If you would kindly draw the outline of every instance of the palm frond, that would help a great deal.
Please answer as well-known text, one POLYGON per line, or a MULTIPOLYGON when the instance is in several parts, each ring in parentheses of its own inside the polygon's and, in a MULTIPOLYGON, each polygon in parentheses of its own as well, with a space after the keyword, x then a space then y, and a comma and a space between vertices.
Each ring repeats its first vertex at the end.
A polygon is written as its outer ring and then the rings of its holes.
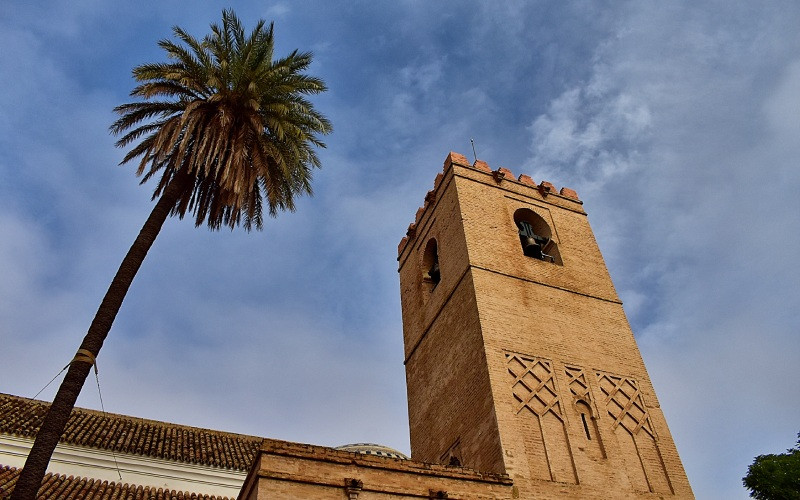
POLYGON ((274 25, 261 20, 247 33, 233 10, 224 10, 221 24, 211 24, 211 33, 199 40, 178 27, 173 28, 174 40, 160 40, 159 45, 167 54, 169 62, 143 64, 133 69, 133 76, 139 83, 130 94, 139 100, 117 106, 114 111, 121 116, 109 127, 112 133, 120 136, 116 146, 131 148, 122 159, 122 165, 139 158, 137 173, 142 183, 159 178, 152 197, 159 197, 179 172, 188 172, 193 180, 172 209, 172 214, 181 218, 190 213, 198 226, 204 224, 213 230, 224 226, 262 229, 265 208, 271 217, 284 210, 295 210, 295 196, 311 193, 312 170, 321 166, 316 150, 325 146, 320 137, 332 131, 331 123, 304 97, 327 91, 323 80, 305 73, 312 61, 312 53, 294 51, 282 58, 274 60, 274 25))

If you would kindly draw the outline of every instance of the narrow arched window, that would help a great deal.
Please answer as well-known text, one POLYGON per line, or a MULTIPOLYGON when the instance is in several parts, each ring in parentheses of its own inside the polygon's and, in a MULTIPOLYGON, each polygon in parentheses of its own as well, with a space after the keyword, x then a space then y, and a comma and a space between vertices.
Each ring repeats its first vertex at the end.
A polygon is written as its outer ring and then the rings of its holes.
POLYGON ((422 264, 423 274, 423 282, 429 284, 431 292, 441 280, 441 273, 439 265, 438 248, 436 240, 432 238, 428 242, 424 251, 422 264))
POLYGON ((601 437, 599 433, 597 422, 588 403, 583 400, 577 400, 575 403, 575 409, 578 415, 578 425, 581 429, 586 439, 585 446, 580 449, 586 450, 592 456, 596 458, 605 458, 605 452, 601 437))
POLYGON ((520 208, 514 214, 514 221, 517 228, 520 242, 522 248, 523 254, 529 257, 544 261, 562 265, 561 258, 557 243, 554 241, 552 231, 550 227, 542 217, 533 211, 527 208, 520 208))
POLYGON ((576 405, 576 407, 580 416, 581 422, 585 435, 588 440, 592 440, 592 431, 591 427, 593 427, 592 419, 590 410, 587 404, 580 400, 576 405))

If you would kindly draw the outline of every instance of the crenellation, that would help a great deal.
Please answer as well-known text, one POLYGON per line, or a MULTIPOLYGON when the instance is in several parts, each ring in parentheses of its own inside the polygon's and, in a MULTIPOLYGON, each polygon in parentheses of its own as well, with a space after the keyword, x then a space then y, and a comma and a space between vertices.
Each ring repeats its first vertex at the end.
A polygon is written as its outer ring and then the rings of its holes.
POLYGON ((444 175, 442 172, 438 172, 436 176, 434 182, 434 191, 438 189, 439 185, 440 185, 444 175))
POLYGON ((494 176, 497 178, 497 177, 501 177, 502 179, 515 180, 515 177, 513 173, 507 168, 503 167, 499 167, 496 171, 498 175, 494 176))
POLYGON ((404 249, 408 242, 408 237, 404 236, 398 245, 398 255, 400 255, 404 249))
POLYGON ((556 193, 557 191, 554 185, 551 183, 547 181, 542 181, 539 185, 539 191, 544 195, 550 194, 552 193, 556 193))
POLYGON ((444 164, 443 170, 447 171, 452 165, 471 166, 467 159, 464 155, 454 152, 450 152, 446 158, 444 164))
POLYGON ((566 187, 562 187, 559 192, 560 195, 577 200, 579 200, 578 193, 574 190, 566 187))
POLYGON ((488 173, 492 173, 492 171, 488 164, 485 161, 477 159, 473 164, 472 167, 483 171, 488 173))
POLYGON ((525 184, 526 184, 532 187, 536 187, 535 181, 528 175, 526 174, 521 174, 518 178, 518 182, 525 184))
POLYGON ((420 224, 421 219, 425 211, 426 206, 421 206, 423 207, 419 207, 415 215, 415 220, 414 224, 417 226, 421 225, 420 224))
MULTIPOLYGON (((496 182, 510 181, 518 185, 533 189, 529 191, 524 190, 519 193, 543 199, 547 196, 554 195, 573 202, 582 203, 576 191, 563 186, 559 191, 551 182, 543 181, 537 185, 529 175, 523 174, 516 178, 511 170, 505 167, 501 167, 493 171, 485 160, 477 160, 470 166, 465 156, 451 151, 445 160, 443 172, 437 173, 434 182, 434 188, 426 193, 423 206, 416 212, 414 224, 418 227, 425 212, 434 205, 439 195, 437 193, 444 178, 445 173, 454 166, 463 167, 476 171, 490 174, 496 182)), ((398 248, 398 260, 405 246, 401 244, 398 248)), ((415 237, 407 231, 406 235, 410 241, 415 237)))

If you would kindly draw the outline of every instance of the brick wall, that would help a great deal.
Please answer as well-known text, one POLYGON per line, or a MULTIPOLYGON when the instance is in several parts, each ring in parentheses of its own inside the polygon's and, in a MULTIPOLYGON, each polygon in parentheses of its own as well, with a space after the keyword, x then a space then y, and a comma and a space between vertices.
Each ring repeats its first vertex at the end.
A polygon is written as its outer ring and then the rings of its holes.
POLYGON ((440 176, 399 248, 399 259, 413 458, 429 461, 444 460, 455 442, 464 465, 510 474, 522 499, 535 495, 577 498, 660 494, 692 498, 690 487, 623 310, 577 194, 566 188, 559 192, 549 183, 536 184, 526 175, 516 180, 508 169, 491 170, 483 161, 470 166, 463 156, 450 153, 440 176), (545 222, 556 248, 557 264, 523 256, 513 215, 525 208, 545 222), (442 280, 432 291, 424 282, 423 251, 430 238, 437 239, 442 280))
POLYGON ((500 472, 504 469, 491 392, 472 279, 469 270, 466 243, 461 222, 461 211, 451 169, 436 184, 436 189, 427 198, 428 211, 415 221, 414 237, 400 263, 407 380, 412 453, 417 461, 438 462, 456 444, 459 449, 458 461, 479 470, 500 472), (435 239, 440 252, 441 281, 434 287, 423 282, 424 269, 422 265, 424 251, 430 239, 435 239))
POLYGON ((239 496, 239 500, 311 499, 326 500, 359 499, 357 500, 428 498, 469 499, 512 498, 512 481, 504 475, 482 473, 460 467, 451 467, 342 451, 324 447, 270 440, 265 440, 260 450, 254 467, 251 471, 239 496))

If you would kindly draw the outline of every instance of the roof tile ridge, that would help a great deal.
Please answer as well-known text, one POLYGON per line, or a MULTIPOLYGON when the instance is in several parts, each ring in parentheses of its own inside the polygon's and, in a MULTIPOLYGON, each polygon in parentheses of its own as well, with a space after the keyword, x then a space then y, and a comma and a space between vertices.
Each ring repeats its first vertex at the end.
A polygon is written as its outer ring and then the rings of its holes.
MULTIPOLYGON (((204 432, 220 436, 227 436, 260 442, 264 438, 260 436, 224 431, 208 428, 176 423, 165 421, 133 416, 122 414, 91 409, 76 406, 72 412, 84 413, 101 417, 126 420, 132 423, 140 422, 143 423, 148 423, 159 426, 166 426, 174 428, 180 428, 204 432)), ((5 397, 16 400, 43 407, 49 407, 50 402, 4 393, 0 393, 0 400, 5 397)))
MULTIPOLYGON (((213 495, 182 490, 170 489, 154 486, 146 486, 133 483, 103 480, 81 476, 77 476, 60 473, 47 472, 42 482, 43 486, 59 487, 60 492, 68 492, 73 495, 67 498, 72 498, 77 494, 79 498, 93 498, 100 490, 104 490, 104 499, 111 491, 120 490, 129 494, 137 492, 150 493, 141 498, 153 499, 158 498, 157 493, 161 491, 165 498, 186 498, 225 500, 235 500, 231 497, 213 495), (63 484, 69 481, 73 484, 63 484)), ((0 494, 5 492, 4 486, 16 479, 22 469, 12 466, 0 465, 0 494)))

